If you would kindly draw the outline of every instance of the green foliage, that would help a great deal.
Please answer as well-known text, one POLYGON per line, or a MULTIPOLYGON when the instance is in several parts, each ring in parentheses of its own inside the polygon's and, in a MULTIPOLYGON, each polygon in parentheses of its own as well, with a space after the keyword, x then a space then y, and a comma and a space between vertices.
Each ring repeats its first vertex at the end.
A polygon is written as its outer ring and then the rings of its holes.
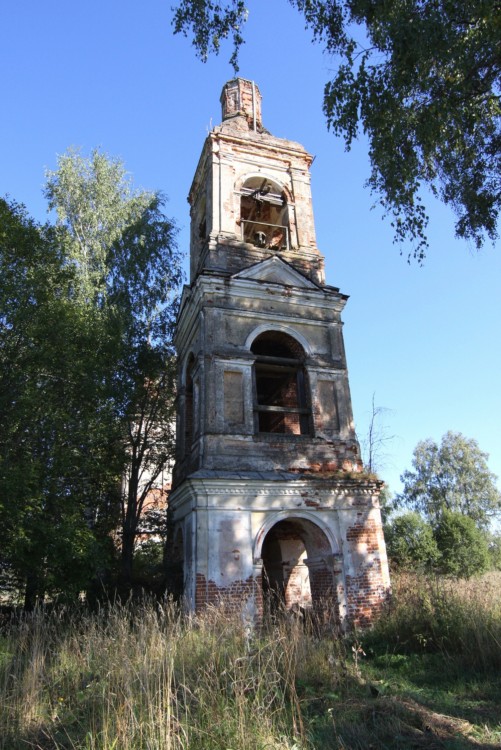
POLYGON ((181 256, 175 243, 176 227, 164 214, 165 199, 161 194, 134 190, 122 162, 96 150, 87 158, 75 150, 71 149, 58 158, 58 170, 48 172, 45 193, 50 208, 56 210, 61 243, 68 259, 73 262, 84 298, 115 313, 123 328, 121 334, 127 345, 140 343, 146 339, 170 347, 168 339, 176 312, 175 293, 182 279, 181 256))
POLYGON ((110 448, 114 433, 103 379, 109 341, 102 313, 88 305, 74 303, 75 274, 67 264, 52 227, 40 227, 28 218, 22 207, 0 201, 0 410, 0 548, 4 570, 21 583, 26 582, 26 603, 31 607, 38 596, 64 589, 69 596, 74 595, 103 564, 106 546, 99 543, 100 532, 108 532, 114 505, 113 497, 119 473, 110 448))
POLYGON ((491 534, 493 533, 487 535, 487 542, 489 551, 490 561, 490 568, 501 571, 501 534, 491 534))
MULTIPOLYGON (((158 593, 163 592, 165 585, 165 569, 164 564, 165 540, 156 541, 151 539, 137 545, 134 553, 133 568, 133 583, 136 588, 140 589, 144 592, 158 593)), ((164 530, 166 525, 164 512, 163 517, 163 522, 164 530)))
POLYGON ((464 578, 468 578, 482 573, 488 569, 490 564, 489 552, 485 534, 479 530, 472 519, 459 513, 444 511, 435 529, 435 539, 441 555, 440 568, 444 573, 464 578))
POLYGON ((95 151, 87 158, 71 150, 58 159, 58 170, 48 173, 46 190, 49 206, 57 211, 61 242, 75 268, 83 297, 106 313, 114 344, 109 356, 107 377, 115 417, 121 436, 115 447, 125 479, 121 500, 122 581, 126 589, 131 585, 134 548, 138 525, 147 495, 172 458, 174 449, 173 421, 174 415, 174 367, 172 332, 177 309, 177 290, 182 279, 181 256, 175 243, 175 226, 163 213, 164 198, 158 194, 133 190, 122 162, 95 151))
POLYGON ((468 578, 499 566, 501 562, 499 539, 494 535, 490 535, 477 527, 472 519, 460 513, 455 513, 445 510, 434 527, 416 512, 410 512, 396 517, 385 526, 385 537, 388 556, 393 569, 403 571, 432 570, 463 578, 468 578))
POLYGON ((468 438, 459 433, 449 432, 443 436, 440 446, 430 439, 418 443, 414 451, 413 463, 414 471, 405 471, 400 480, 404 483, 403 492, 395 498, 396 507, 409 507, 421 513, 436 526, 445 511, 461 513, 471 518, 481 528, 487 528, 491 520, 499 515, 501 507, 501 494, 495 485, 496 476, 488 469, 487 460, 489 455, 481 451, 476 441, 468 438))
POLYGON ((384 531, 387 551, 392 567, 410 570, 433 568, 440 556, 431 525, 424 520, 418 513, 410 512, 395 518, 385 526, 384 531))
POLYGON ((238 69, 238 51, 244 40, 240 30, 247 17, 247 12, 244 0, 230 0, 224 4, 207 0, 180 0, 173 19, 174 31, 188 37, 188 28, 193 35, 193 44, 199 56, 205 62, 211 53, 218 54, 222 40, 232 37, 234 48, 230 61, 236 73, 238 69))
POLYGON ((385 613, 363 639, 364 648, 369 653, 383 654, 387 653, 404 654, 443 653, 448 662, 443 668, 451 667, 453 673, 464 673, 469 670, 477 674, 497 673, 501 667, 501 603, 498 573, 490 573, 468 581, 406 572, 394 575, 392 581, 392 598, 385 613))
POLYGON ((105 293, 109 274, 113 262, 111 256, 124 231, 133 222, 138 220, 152 196, 133 193, 121 161, 111 159, 95 150, 88 160, 75 150, 70 150, 67 154, 58 157, 58 171, 48 171, 45 192, 49 209, 56 209, 58 225, 65 228, 68 233, 66 246, 67 256, 77 265, 79 279, 86 298, 105 293))
MULTIPOLYGON (((493 566, 493 558, 489 555, 487 529, 492 519, 498 515, 501 507, 501 494, 495 484, 496 477, 489 471, 487 464, 488 455, 482 452, 475 440, 469 439, 459 433, 447 432, 439 445, 429 439, 418 443, 414 451, 413 471, 405 471, 401 478, 404 485, 403 492, 394 499, 394 506, 412 508, 423 517, 422 526, 428 522, 440 554, 440 559, 434 558, 434 564, 445 573, 462 577, 468 577, 482 572, 493 566)), ((398 551, 393 557, 405 559, 403 548, 412 543, 412 528, 408 528, 409 534, 400 529, 401 535, 397 540, 390 526, 389 535, 389 547, 398 551)))
POLYGON ((122 578, 130 585, 137 526, 147 494, 173 456, 174 365, 171 335, 177 307, 176 292, 182 277, 181 258, 174 241, 175 228, 163 213, 164 198, 157 194, 134 191, 122 164, 94 150, 89 159, 74 151, 60 157, 57 171, 49 173, 45 194, 58 217, 56 226, 37 226, 18 205, 0 201, 0 524, 1 570, 25 586, 27 606, 61 591, 75 595, 110 565, 110 530, 122 526, 122 578))
MULTIPOLYGON (((368 183, 391 218, 397 243, 412 241, 414 257, 422 262, 427 247, 426 230, 428 219, 421 197, 425 185, 457 214, 456 234, 481 246, 486 237, 495 240, 501 200, 500 58, 498 49, 501 25, 501 10, 498 0, 449 0, 386 2, 367 0, 289 0, 303 16, 314 37, 338 63, 334 77, 325 85, 324 112, 332 132, 343 136, 348 149, 361 130, 368 136, 371 173, 368 183)), ((219 39, 231 36, 235 45, 231 61, 235 68, 247 13, 243 1, 214 3, 209 0, 179 1, 174 18, 174 32, 193 33, 193 43, 202 59, 219 50, 219 39)))

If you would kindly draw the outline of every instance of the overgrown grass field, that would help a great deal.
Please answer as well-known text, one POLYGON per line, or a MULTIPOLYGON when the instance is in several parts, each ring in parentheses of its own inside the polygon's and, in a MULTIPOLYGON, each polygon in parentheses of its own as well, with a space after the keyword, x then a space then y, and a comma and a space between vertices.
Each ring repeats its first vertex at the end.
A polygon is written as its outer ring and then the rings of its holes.
POLYGON ((448 748, 458 750, 501 747, 501 573, 465 582, 405 576, 395 578, 392 604, 372 631, 337 639, 331 634, 310 632, 301 621, 285 617, 263 630, 249 631, 241 619, 220 609, 211 609, 198 617, 183 617, 172 604, 113 605, 91 614, 85 610, 38 612, 5 622, 0 639, 0 750, 185 750, 283 750, 448 748))

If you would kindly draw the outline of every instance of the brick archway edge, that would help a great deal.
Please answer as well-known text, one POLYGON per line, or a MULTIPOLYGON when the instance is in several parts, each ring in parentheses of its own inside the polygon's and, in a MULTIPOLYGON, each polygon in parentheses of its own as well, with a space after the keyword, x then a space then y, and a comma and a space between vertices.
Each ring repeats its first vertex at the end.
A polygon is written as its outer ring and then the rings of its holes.
POLYGON ((288 511, 281 511, 268 517, 259 530, 254 541, 253 556, 254 564, 258 564, 261 560, 262 554, 262 547, 265 539, 270 530, 278 523, 285 520, 293 521, 298 520, 308 521, 319 529, 325 536, 328 542, 330 549, 331 555, 339 555, 339 547, 331 529, 327 524, 310 512, 298 510, 299 511, 292 510, 288 511))
POLYGON ((297 341, 302 347, 307 357, 311 357, 311 348, 310 344, 305 337, 293 328, 276 322, 268 324, 262 324, 257 327, 248 335, 244 345, 246 349, 250 351, 253 342, 260 334, 274 331, 284 333, 297 341))

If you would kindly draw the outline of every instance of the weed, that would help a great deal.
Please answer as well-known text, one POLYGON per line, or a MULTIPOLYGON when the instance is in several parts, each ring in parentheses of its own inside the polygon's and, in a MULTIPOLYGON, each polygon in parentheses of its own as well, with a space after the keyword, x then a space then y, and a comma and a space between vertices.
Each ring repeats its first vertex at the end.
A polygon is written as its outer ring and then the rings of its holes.
POLYGON ((501 745, 499 672, 501 623, 499 581, 486 577, 477 584, 415 578, 394 581, 394 602, 372 631, 337 639, 311 631, 293 618, 279 618, 268 628, 251 632, 243 620, 220 606, 195 617, 182 615, 173 605, 144 602, 140 605, 105 607, 95 614, 85 610, 38 612, 18 618, 5 628, 0 643, 0 750, 173 750, 331 750, 435 748, 470 750, 501 745))

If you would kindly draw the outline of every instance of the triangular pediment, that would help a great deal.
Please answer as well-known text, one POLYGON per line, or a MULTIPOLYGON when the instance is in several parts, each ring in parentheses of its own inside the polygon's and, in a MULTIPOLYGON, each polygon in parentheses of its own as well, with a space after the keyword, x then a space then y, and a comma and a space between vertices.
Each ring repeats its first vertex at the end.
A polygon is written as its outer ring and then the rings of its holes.
POLYGON ((317 285, 276 255, 239 272, 231 278, 282 284, 288 286, 311 289, 318 289, 317 285))

